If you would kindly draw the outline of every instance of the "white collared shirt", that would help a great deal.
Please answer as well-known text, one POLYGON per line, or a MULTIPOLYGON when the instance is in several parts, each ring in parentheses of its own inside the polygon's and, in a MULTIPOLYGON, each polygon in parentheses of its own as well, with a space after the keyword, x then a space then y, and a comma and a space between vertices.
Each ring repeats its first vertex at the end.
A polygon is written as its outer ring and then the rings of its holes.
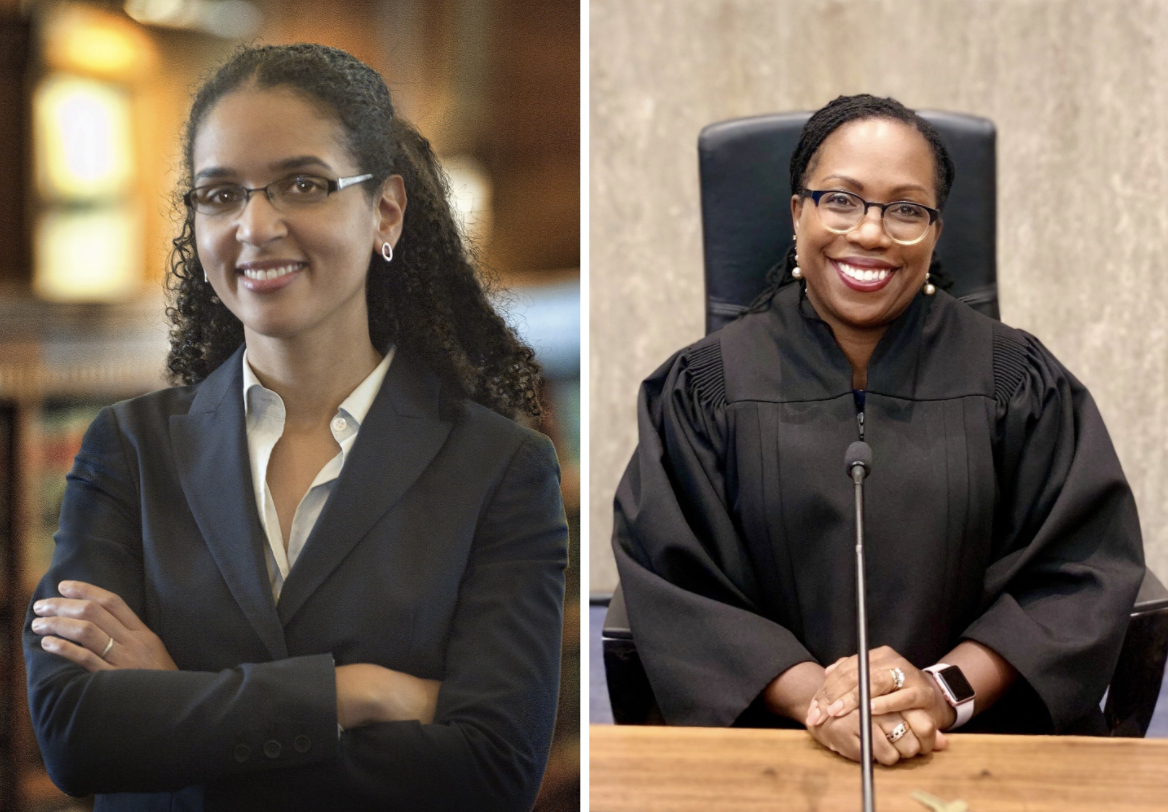
POLYGON ((327 501, 354 443, 359 430, 383 382, 394 354, 392 346, 381 362, 344 400, 330 423, 330 430, 341 451, 321 469, 297 507, 286 547, 272 496, 267 484, 268 464, 274 447, 283 433, 286 414, 285 406, 279 395, 261 384, 248 363, 246 348, 243 357, 243 392, 248 450, 255 498, 260 520, 268 541, 265 557, 273 597, 278 601, 282 587, 327 501))

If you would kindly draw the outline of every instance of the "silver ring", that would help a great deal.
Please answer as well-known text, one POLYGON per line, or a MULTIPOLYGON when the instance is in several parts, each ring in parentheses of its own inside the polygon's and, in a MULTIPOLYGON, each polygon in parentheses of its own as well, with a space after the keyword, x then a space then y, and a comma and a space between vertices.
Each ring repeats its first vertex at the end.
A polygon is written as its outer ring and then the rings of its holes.
POLYGON ((908 726, 903 722, 895 727, 891 733, 886 734, 889 741, 894 743, 904 736, 908 731, 908 726))
POLYGON ((114 643, 114 639, 111 634, 109 641, 102 652, 99 656, 103 661, 109 653, 112 648, 114 643))
POLYGON ((894 681, 894 690, 899 690, 903 687, 905 680, 905 676, 902 670, 898 667, 889 669, 894 681))

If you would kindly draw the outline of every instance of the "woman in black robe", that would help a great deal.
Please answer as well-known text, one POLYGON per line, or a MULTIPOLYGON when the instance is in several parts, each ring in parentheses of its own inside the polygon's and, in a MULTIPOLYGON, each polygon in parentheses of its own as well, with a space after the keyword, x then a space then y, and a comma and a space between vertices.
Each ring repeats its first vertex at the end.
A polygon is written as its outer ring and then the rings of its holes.
POLYGON ((819 742, 853 759, 859 758, 855 629, 853 492, 843 457, 850 442, 866 439, 876 460, 865 488, 866 570, 875 722, 874 755, 885 764, 946 746, 943 732, 974 710, 967 730, 1103 733, 1100 699, 1111 677, 1144 567, 1136 506, 1097 408, 1087 390, 1033 337, 981 315, 931 285, 928 271, 953 173, 952 163, 933 127, 892 99, 840 97, 810 118, 791 161, 796 244, 782 276, 742 318, 676 354, 644 383, 639 400, 639 445, 617 491, 614 546, 632 629, 664 718, 672 724, 805 724, 819 742), (956 709, 926 667, 940 663, 960 668, 976 697, 956 709))

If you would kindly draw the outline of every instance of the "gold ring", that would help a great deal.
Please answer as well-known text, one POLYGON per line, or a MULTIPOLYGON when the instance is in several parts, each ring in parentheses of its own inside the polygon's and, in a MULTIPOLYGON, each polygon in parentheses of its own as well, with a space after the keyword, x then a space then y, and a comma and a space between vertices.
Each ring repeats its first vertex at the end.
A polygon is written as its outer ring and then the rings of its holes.
POLYGON ((903 687, 905 680, 905 676, 902 670, 898 667, 889 669, 893 678, 894 686, 894 690, 899 690, 903 687))
POLYGON ((99 656, 103 661, 109 653, 112 648, 114 643, 114 639, 111 634, 109 641, 102 652, 99 656))

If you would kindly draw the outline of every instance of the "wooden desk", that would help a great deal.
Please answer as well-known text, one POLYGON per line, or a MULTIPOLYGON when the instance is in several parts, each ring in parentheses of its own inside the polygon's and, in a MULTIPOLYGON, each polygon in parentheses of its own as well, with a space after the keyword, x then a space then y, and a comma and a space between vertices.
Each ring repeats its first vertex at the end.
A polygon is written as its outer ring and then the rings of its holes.
MULTIPOLYGON (((608 726, 590 727, 590 810, 598 812, 727 812, 731 810, 813 812, 854 811, 860 808, 860 767, 817 745, 804 731, 608 726)), ((926 812, 926 807, 910 798, 911 791, 920 789, 950 801, 960 798, 969 804, 970 812, 1035 812, 1168 810, 1168 740, 1014 736, 952 733, 948 750, 886 768, 875 765, 876 809, 880 812, 926 812)))

